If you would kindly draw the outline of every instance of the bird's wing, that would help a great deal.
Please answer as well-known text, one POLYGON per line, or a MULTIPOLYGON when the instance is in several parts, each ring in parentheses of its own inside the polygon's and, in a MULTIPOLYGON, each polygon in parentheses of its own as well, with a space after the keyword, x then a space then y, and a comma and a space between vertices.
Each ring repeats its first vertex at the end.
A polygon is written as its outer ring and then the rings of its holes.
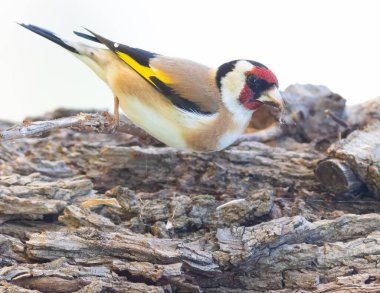
POLYGON ((76 32, 77 35, 95 41, 101 42, 106 46, 148 82, 167 97, 175 106, 183 110, 203 114, 211 114, 217 111, 221 100, 219 91, 216 85, 215 74, 210 68, 192 61, 183 59, 166 57, 161 55, 144 50, 113 42, 99 35, 89 31, 94 36, 89 36, 85 34, 76 32))

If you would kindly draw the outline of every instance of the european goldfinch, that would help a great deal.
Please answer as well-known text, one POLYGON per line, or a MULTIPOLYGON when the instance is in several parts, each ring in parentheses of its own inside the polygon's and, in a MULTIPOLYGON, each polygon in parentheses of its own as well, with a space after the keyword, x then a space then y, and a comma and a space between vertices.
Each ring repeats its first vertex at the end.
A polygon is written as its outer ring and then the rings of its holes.
POLYGON ((106 48, 93 47, 82 43, 65 41, 49 31, 33 25, 20 24, 24 27, 56 43, 69 51, 86 64, 105 82, 110 86, 115 98, 115 121, 118 122, 118 115, 119 103, 122 110, 131 121, 157 139, 167 145, 178 149, 208 152, 221 150, 229 146, 244 132, 255 110, 264 104, 283 109, 283 101, 279 92, 277 78, 267 67, 260 63, 249 60, 237 60, 226 63, 215 69, 185 59, 168 57, 140 49, 113 42, 91 31, 87 34, 75 32, 80 37, 103 44, 106 48))

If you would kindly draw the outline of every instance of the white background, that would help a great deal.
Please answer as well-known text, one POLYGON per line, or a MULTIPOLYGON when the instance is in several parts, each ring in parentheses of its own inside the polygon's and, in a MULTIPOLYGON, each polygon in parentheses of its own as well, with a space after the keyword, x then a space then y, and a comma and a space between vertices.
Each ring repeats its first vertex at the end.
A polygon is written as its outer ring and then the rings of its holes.
POLYGON ((113 100, 111 92, 85 65, 56 45, 18 26, 15 22, 24 22, 39 25, 67 37, 72 37, 71 31, 84 26, 115 41, 163 54, 188 58, 215 67, 227 61, 244 58, 258 61, 270 67, 278 77, 281 90, 294 83, 304 83, 323 84, 345 97, 351 105, 380 95, 380 2, 376 1, 279 0, 189 1, 169 0, 153 1, 47 0, 2 0, 0 10, 0 119, 21 120, 26 116, 40 114, 60 106, 84 109, 88 108, 111 109, 113 100))

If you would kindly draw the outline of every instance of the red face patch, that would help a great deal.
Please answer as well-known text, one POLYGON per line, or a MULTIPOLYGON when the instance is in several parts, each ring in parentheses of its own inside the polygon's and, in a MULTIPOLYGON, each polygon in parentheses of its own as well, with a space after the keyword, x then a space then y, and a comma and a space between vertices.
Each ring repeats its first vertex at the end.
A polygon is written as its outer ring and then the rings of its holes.
POLYGON ((272 71, 268 69, 263 67, 255 66, 253 69, 245 73, 247 75, 253 75, 258 78, 266 81, 270 84, 274 84, 278 85, 278 81, 276 76, 274 75, 272 71))
POLYGON ((252 89, 246 84, 245 84, 240 94, 239 99, 242 104, 248 109, 250 110, 254 110, 260 107, 263 103, 255 99, 254 98, 254 93, 252 89))

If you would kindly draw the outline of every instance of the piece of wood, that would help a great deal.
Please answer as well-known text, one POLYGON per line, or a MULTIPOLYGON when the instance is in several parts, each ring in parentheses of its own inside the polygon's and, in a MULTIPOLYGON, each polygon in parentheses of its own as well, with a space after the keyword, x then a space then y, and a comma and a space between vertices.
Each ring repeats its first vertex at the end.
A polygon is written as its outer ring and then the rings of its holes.
POLYGON ((380 97, 375 98, 362 103, 348 106, 346 112, 347 121, 350 126, 355 129, 356 128, 362 129, 366 126, 376 121, 380 121, 380 97))
MULTIPOLYGON (((115 125, 112 118, 106 111, 102 113, 91 114, 81 113, 71 117, 65 117, 52 120, 42 121, 24 121, 23 125, 17 125, 9 129, 0 131, 0 141, 12 140, 22 138, 42 135, 52 130, 71 127, 81 131, 95 131, 101 133, 113 133, 115 130, 115 125)), ((136 126, 128 120, 124 118, 124 120, 118 122, 118 126, 116 127, 116 131, 131 134, 140 138, 143 140, 151 143, 157 141, 140 128, 136 126)))
MULTIPOLYGON (((94 126, 79 126, 80 132, 72 128, 46 132, 37 138, 29 137, 12 140, 2 140, 0 146, 0 201, 6 208, 2 209, 0 231, 0 292, 191 292, 270 292, 275 293, 296 292, 341 292, 347 290, 362 292, 376 292, 379 288, 378 262, 380 253, 380 202, 372 197, 377 185, 377 126, 354 132, 347 138, 334 144, 327 160, 324 153, 314 150, 317 140, 326 139, 328 145, 337 141, 345 125, 354 129, 341 114, 342 100, 323 87, 297 86, 298 109, 308 115, 296 131, 299 139, 305 133, 313 143, 299 143, 283 136, 266 144, 250 141, 241 142, 221 152, 205 153, 183 152, 157 144, 149 145, 129 134, 113 130, 106 117, 95 115, 94 126), (314 172, 324 162, 339 167, 336 176, 343 176, 334 192, 326 190, 326 184, 317 180, 314 172), (353 176, 366 185, 363 195, 352 196, 356 191, 353 176), (327 113, 317 105, 325 105, 332 113, 327 113)), ((75 111, 61 110, 40 118, 49 120, 78 115, 75 111)), ((321 169, 327 182, 337 182, 321 169)), ((370 115, 361 121, 373 121, 370 115)))
POLYGON ((343 161, 335 159, 327 159, 319 162, 317 167, 315 173, 317 177, 326 189, 336 194, 355 194, 364 189, 364 183, 358 179, 358 178, 347 163, 343 161))
MULTIPOLYGON (((62 257, 68 257, 77 264, 70 270, 65 269, 68 265, 59 265, 61 271, 71 274, 80 268, 79 263, 94 264, 87 269, 89 275, 96 273, 98 277, 106 278, 111 272, 106 268, 108 263, 113 262, 111 270, 127 276, 129 280, 144 280, 163 285, 173 285, 180 293, 192 287, 196 291, 197 286, 207 289, 223 287, 238 288, 246 290, 279 290, 289 288, 318 289, 321 283, 330 283, 354 270, 364 273, 376 269, 380 235, 380 216, 376 214, 366 215, 347 215, 331 220, 323 220, 312 223, 299 216, 280 218, 249 227, 218 228, 214 238, 211 234, 191 242, 182 240, 160 239, 133 234, 127 231, 113 232, 102 232, 92 228, 79 228, 74 233, 66 231, 33 234, 27 244, 27 254, 31 259, 44 260, 58 260, 62 257), (309 282, 299 282, 305 278, 309 282)), ((0 271, 0 277, 9 281, 30 278, 30 273, 15 274, 15 266, 0 271)), ((51 265, 38 265, 43 276, 63 276, 51 265)), ((85 281, 83 272, 81 278, 76 280, 77 284, 85 281)), ((38 278, 37 274, 33 272, 33 278, 38 278)), ((369 288, 377 284, 373 283, 369 288)))
MULTIPOLYGON (((361 181, 365 183, 371 195, 377 198, 380 198, 380 146, 379 142, 380 132, 380 122, 375 122, 369 125, 362 131, 357 130, 352 133, 345 139, 339 141, 332 145, 328 150, 328 155, 343 162, 349 168, 350 168, 357 178, 361 181)), ((353 182, 354 188, 357 184, 353 182)), ((335 185, 333 181, 331 185, 335 185)))

